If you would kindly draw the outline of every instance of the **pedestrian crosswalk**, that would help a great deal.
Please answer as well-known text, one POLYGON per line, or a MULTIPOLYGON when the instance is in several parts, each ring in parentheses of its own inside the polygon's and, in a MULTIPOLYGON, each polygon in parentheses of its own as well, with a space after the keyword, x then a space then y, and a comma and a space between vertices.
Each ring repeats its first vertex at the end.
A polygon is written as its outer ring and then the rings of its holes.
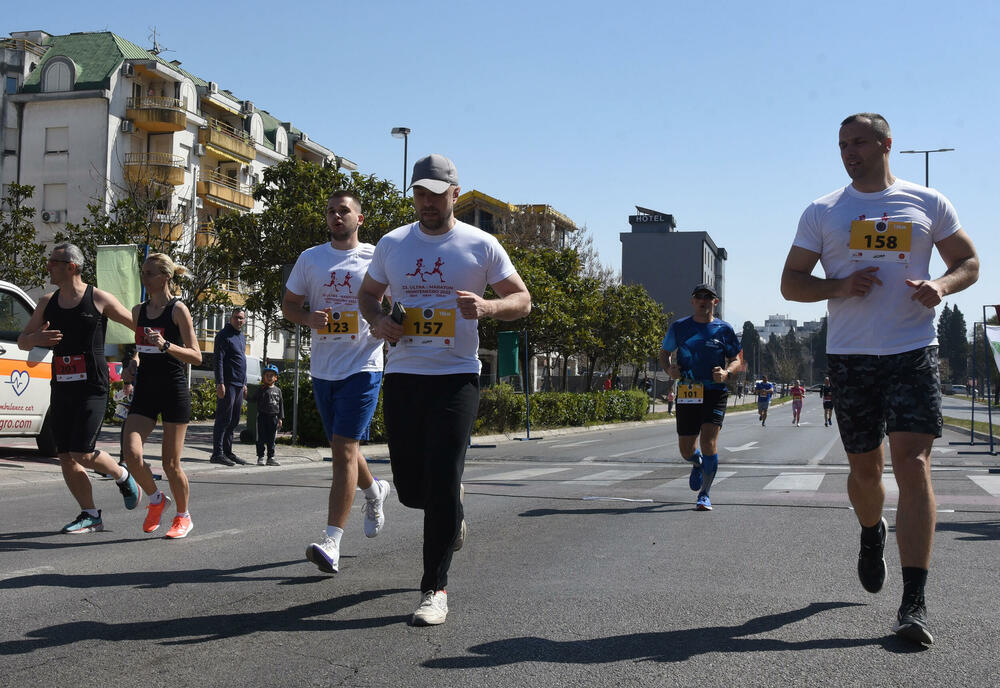
MULTIPOLYGON (((466 468, 465 483, 470 484, 516 487, 556 486, 562 489, 578 488, 589 490, 596 487, 628 490, 632 492, 653 493, 689 492, 687 467, 682 465, 613 467, 582 463, 537 466, 497 471, 496 466, 469 464, 466 468)), ((729 488, 741 491, 758 491, 765 494, 789 493, 802 495, 823 492, 842 493, 846 491, 846 469, 823 471, 814 466, 804 466, 802 470, 779 470, 765 466, 754 465, 718 471, 712 487, 717 491, 729 488)), ((951 470, 934 476, 946 484, 945 491, 1000 498, 1000 476, 966 470, 951 470)), ((887 471, 882 477, 887 498, 896 499, 899 491, 894 475, 887 471)))

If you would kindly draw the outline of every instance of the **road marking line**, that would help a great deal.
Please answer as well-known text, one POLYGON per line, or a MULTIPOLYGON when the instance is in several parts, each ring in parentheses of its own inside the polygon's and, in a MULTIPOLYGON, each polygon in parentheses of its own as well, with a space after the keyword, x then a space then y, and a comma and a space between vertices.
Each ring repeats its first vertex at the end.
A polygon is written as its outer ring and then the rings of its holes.
POLYGON ((968 478, 974 482, 980 487, 995 497, 1000 497, 1000 476, 992 475, 969 475, 968 478))
POLYGON ((50 572, 55 570, 54 567, 48 566, 41 566, 32 568, 8 572, 9 573, 0 573, 0 580, 5 580, 19 577, 35 575, 50 572))
MULTIPOLYGON (((657 487, 676 488, 681 488, 690 491, 689 482, 689 477, 684 477, 669 481, 657 487)), ((713 482, 713 487, 717 485, 724 480, 736 474, 736 471, 717 471, 716 476, 713 482)))
POLYGON ((227 536, 240 534, 244 531, 240 529, 227 529, 229 530, 216 531, 204 534, 200 534, 195 536, 189 536, 184 539, 190 541, 200 541, 214 539, 227 536))
POLYGON ((558 445, 554 445, 550 448, 554 449, 558 449, 574 447, 604 441, 603 437, 598 439, 584 440, 576 442, 558 445))
POLYGON ((763 489, 768 490, 797 491, 817 491, 825 475, 822 473, 793 473, 783 472, 770 481, 763 489))
POLYGON ((810 459, 807 465, 812 466, 818 465, 826 456, 835 442, 837 442, 840 438, 839 433, 833 433, 831 437, 815 456, 810 459))
POLYGON ((565 481, 561 484, 570 485, 608 486, 618 482, 623 482, 653 472, 652 470, 608 470, 574 479, 565 481))
POLYGON ((663 444, 659 444, 654 446, 645 448, 632 450, 614 454, 608 455, 608 458, 616 458, 624 456, 631 454, 636 454, 652 450, 663 449, 664 445, 663 444))
POLYGON ((516 481, 527 480, 549 474, 571 470, 569 467, 553 467, 551 468, 533 468, 506 472, 488 475, 469 480, 470 483, 479 482, 493 482, 516 481))

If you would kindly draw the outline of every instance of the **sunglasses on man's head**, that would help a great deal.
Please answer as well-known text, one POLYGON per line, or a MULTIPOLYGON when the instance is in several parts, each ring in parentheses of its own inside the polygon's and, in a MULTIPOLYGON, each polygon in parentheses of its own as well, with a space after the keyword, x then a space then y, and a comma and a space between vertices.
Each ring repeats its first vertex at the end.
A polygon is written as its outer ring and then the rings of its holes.
POLYGON ((715 299, 714 295, 706 292, 700 292, 695 294, 694 293, 694 298, 701 299, 715 299))

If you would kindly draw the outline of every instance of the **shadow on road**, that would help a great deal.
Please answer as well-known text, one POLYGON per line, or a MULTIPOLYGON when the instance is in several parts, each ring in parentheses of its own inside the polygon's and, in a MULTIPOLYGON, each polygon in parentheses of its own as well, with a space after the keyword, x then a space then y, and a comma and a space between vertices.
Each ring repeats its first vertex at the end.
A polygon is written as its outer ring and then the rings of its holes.
POLYGON ((936 532, 952 532, 966 535, 963 537, 956 537, 957 540, 977 542, 992 541, 1000 540, 1000 521, 964 522, 941 522, 939 521, 936 526, 936 532))
POLYGON ((118 641, 159 641, 166 645, 198 644, 263 632, 282 632, 337 631, 375 628, 404 623, 409 619, 409 615, 402 615, 356 619, 339 619, 323 618, 347 608, 384 597, 401 593, 411 594, 413 589, 390 589, 365 592, 313 602, 284 609, 271 611, 256 610, 244 613, 222 614, 114 624, 91 620, 72 622, 45 627, 27 633, 28 639, 0 643, 0 655, 22 654, 49 647, 69 646, 85 640, 118 641))
POLYGON ((775 639, 746 637, 770 632, 828 610, 864 605, 846 602, 817 602, 797 610, 759 617, 738 626, 718 626, 680 630, 629 634, 596 639, 557 641, 536 637, 523 637, 494 641, 469 647, 470 656, 434 658, 423 663, 425 667, 443 669, 466 669, 499 666, 524 662, 543 662, 573 664, 598 664, 623 661, 681 662, 703 654, 722 652, 742 653, 747 652, 834 649, 881 645, 891 652, 910 652, 913 645, 894 637, 850 639, 836 638, 791 642, 775 639))

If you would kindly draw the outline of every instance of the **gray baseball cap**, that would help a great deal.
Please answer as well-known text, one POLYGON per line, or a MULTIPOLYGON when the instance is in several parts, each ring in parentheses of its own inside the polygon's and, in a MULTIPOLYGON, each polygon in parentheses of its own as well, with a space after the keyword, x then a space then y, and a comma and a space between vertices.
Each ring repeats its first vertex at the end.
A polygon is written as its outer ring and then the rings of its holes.
POLYGON ((458 186, 459 182, 456 167, 450 159, 438 154, 432 154, 416 161, 413 168, 412 181, 408 188, 415 186, 421 186, 436 194, 444 193, 451 186, 458 186))

